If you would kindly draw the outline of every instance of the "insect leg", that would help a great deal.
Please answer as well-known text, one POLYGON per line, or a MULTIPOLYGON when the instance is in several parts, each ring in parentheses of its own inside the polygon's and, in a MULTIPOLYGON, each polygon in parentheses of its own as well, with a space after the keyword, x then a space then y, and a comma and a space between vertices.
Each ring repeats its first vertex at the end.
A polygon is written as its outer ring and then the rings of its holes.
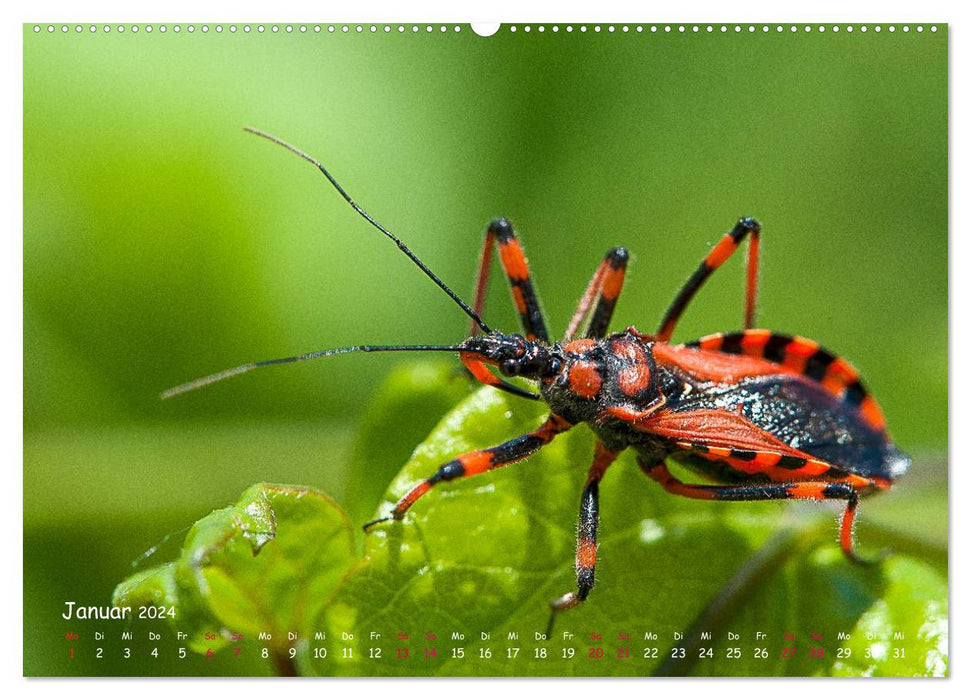
POLYGON ((833 481, 813 481, 731 486, 718 486, 687 484, 674 477, 663 462, 655 465, 639 463, 643 472, 670 493, 695 499, 737 501, 750 501, 792 499, 819 500, 839 499, 847 501, 840 527, 840 546, 846 557, 854 563, 870 563, 857 555, 854 549, 852 531, 859 499, 859 488, 845 482, 833 481))
MULTIPOLYGON (((501 262, 508 280, 513 301, 519 314, 525 336, 529 339, 549 340, 545 322, 531 278, 526 257, 510 222, 503 217, 492 221, 488 227, 481 255, 473 308, 480 314, 485 302, 492 256, 493 244, 497 245, 501 262)), ((470 335, 474 335, 479 331, 478 324, 473 322, 470 335)))
POLYGON ((678 293, 665 314, 658 332, 658 339, 667 342, 673 334, 676 325, 687 306, 708 277, 732 255, 746 236, 750 236, 747 269, 744 329, 750 329, 754 323, 757 289, 760 230, 760 224, 752 218, 742 218, 730 232, 726 233, 709 253, 678 293))
POLYGON ((609 325, 617 299, 622 289, 627 264, 629 256, 626 248, 618 247, 610 250, 596 270, 571 319, 565 333, 565 338, 570 339, 576 335, 582 322, 594 306, 588 326, 582 337, 599 338, 604 336, 609 325), (596 299, 596 306, 592 305, 596 299))
POLYGON ((555 436, 571 428, 572 424, 555 414, 551 414, 541 426, 535 430, 493 447, 464 453, 440 466, 437 471, 414 487, 397 502, 389 516, 370 521, 364 525, 365 532, 377 523, 395 520, 401 520, 414 503, 439 483, 465 477, 472 476, 496 469, 521 460, 525 458, 551 442, 555 436))
POLYGON ((589 470, 587 480, 582 494, 577 534, 576 566, 577 592, 570 592, 551 602, 551 606, 554 611, 564 610, 575 606, 584 601, 595 584, 595 568, 597 552, 597 532, 599 517, 599 483, 605 472, 619 453, 614 452, 598 441, 596 446, 594 460, 589 470))

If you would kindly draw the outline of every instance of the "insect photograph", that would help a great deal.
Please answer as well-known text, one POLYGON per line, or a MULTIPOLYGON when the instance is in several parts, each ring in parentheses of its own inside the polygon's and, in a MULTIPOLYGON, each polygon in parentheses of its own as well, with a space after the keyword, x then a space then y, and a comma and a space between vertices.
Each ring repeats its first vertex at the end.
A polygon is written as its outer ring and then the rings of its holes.
POLYGON ((609 676, 946 676, 948 634, 946 25, 867 29, 700 25, 697 33, 639 25, 505 25, 487 38, 466 25, 282 26, 263 32, 229 24, 118 32, 25 30, 24 235, 24 432, 25 674, 34 675, 609 676), (89 655, 83 640, 102 627, 81 619, 71 668, 63 663, 65 600, 75 609, 144 608, 159 618, 125 623, 134 635, 163 634, 157 647, 107 642, 89 655))
POLYGON ((455 352, 471 375, 484 384, 522 398, 545 401, 552 411, 537 429, 496 446, 457 455, 409 491, 395 505, 390 515, 366 523, 365 531, 382 522, 401 520, 418 499, 439 483, 480 474, 524 459, 579 422, 588 423, 598 438, 581 500, 576 557, 577 590, 550 603, 554 610, 568 609, 587 599, 595 581, 600 480, 622 450, 633 447, 641 470, 672 494, 706 500, 747 501, 787 499, 845 500, 839 543, 849 561, 864 563, 854 550, 852 529, 860 495, 890 487, 906 470, 911 460, 890 442, 882 412, 862 384, 855 369, 811 340, 754 328, 761 228, 756 220, 744 217, 715 245, 673 300, 656 334, 645 334, 630 326, 622 333, 606 334, 622 287, 629 255, 624 247, 611 248, 597 269, 567 327, 564 342, 551 343, 523 250, 509 221, 500 217, 489 225, 481 258, 474 308, 462 300, 397 238, 356 204, 322 164, 294 146, 255 128, 246 130, 275 142, 314 165, 361 216, 389 238, 473 320, 473 336, 456 346, 355 346, 249 363, 165 391, 164 399, 257 369, 355 352, 455 352), (747 239, 749 243, 743 332, 716 333, 680 346, 669 343, 681 314, 708 277, 747 239), (497 248, 522 327, 522 334, 507 335, 486 325, 481 316, 493 248, 497 248), (670 474, 663 460, 672 455, 683 457, 705 474, 720 475, 727 486, 685 484, 670 474), (490 365, 506 376, 537 380, 542 393, 531 393, 491 373, 490 365))

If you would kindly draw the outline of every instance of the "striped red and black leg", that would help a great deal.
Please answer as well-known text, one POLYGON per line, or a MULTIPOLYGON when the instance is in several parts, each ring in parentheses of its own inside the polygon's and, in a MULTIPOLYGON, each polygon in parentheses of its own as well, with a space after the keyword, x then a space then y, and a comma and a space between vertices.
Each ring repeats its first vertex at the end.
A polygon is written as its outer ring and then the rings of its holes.
POLYGON ((662 486, 667 492, 695 499, 731 501, 754 501, 791 499, 812 500, 845 500, 846 504, 840 527, 840 546, 846 557, 855 564, 866 564, 873 563, 858 556, 855 552, 853 538, 853 527, 859 499, 858 489, 849 483, 834 481, 814 481, 731 486, 719 486, 687 484, 674 477, 663 462, 655 465, 640 463, 642 471, 662 486))
MULTIPOLYGON (((549 340, 546 325, 530 275, 527 259, 510 222, 504 218, 499 218, 492 221, 488 227, 481 255, 475 295, 474 308, 477 314, 481 314, 487 290, 494 243, 498 248, 500 260, 509 283, 513 301, 518 313, 525 336, 529 339, 549 340)), ((479 329, 474 322, 469 335, 476 335, 479 329)))
POLYGON ((565 338, 572 339, 577 333, 585 318, 589 315, 589 324, 582 337, 600 338, 605 335, 614 311, 615 306, 622 289, 629 255, 623 246, 610 249, 598 267, 582 297, 567 327, 565 338))
POLYGON ((539 428, 494 447, 473 451, 460 455, 440 466, 437 471, 414 487, 396 503, 390 515, 369 522, 364 525, 365 532, 378 523, 402 519, 415 502, 439 483, 476 475, 502 467, 524 459, 552 441, 555 436, 571 428, 572 424, 552 413, 539 428))
POLYGON ((598 441, 596 445, 594 459, 589 471, 582 495, 577 532, 577 545, 575 563, 577 590, 568 593, 550 602, 551 612, 546 631, 547 639, 551 636, 556 617, 560 612, 574 607, 586 600, 595 583, 595 570, 597 554, 597 532, 599 520, 599 483, 607 469, 620 453, 611 450, 598 441))
POLYGON ((599 518, 599 483, 607 469, 619 455, 598 441, 595 450, 594 460, 589 470, 587 480, 582 493, 577 533, 577 544, 575 565, 576 571, 577 591, 568 593, 551 602, 551 606, 554 611, 569 609, 586 600, 595 583, 595 569, 597 554, 597 533, 599 518))
POLYGON ((759 258, 760 224, 753 218, 742 218, 732 230, 723 236, 680 290, 668 309, 660 325, 658 339, 667 342, 672 336, 677 323, 687 306, 710 275, 724 263, 735 251, 748 235, 749 243, 747 269, 744 329, 753 327, 756 307, 759 258))

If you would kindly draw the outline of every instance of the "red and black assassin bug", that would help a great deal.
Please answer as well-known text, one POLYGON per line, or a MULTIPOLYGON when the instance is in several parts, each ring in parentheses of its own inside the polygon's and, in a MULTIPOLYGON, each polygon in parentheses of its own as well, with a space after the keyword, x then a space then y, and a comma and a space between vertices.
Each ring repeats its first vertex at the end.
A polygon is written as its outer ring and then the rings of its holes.
POLYGON ((403 351, 456 352, 469 372, 482 383, 524 398, 547 402, 551 414, 537 429, 498 445, 456 456, 402 497, 388 515, 365 524, 366 530, 382 522, 400 520, 419 499, 438 484, 487 472, 526 458, 578 423, 587 423, 598 438, 581 499, 576 556, 577 589, 551 602, 554 613, 585 601, 595 583, 599 482, 620 451, 633 448, 641 470, 668 492, 690 498, 732 501, 791 499, 837 499, 847 502, 840 526, 840 546, 849 560, 860 562, 853 545, 853 527, 859 496, 889 488, 907 469, 911 460, 890 441, 882 412, 849 363, 808 339, 754 328, 761 226, 754 218, 742 218, 716 244, 674 298, 655 334, 644 333, 631 326, 621 333, 607 334, 624 278, 629 254, 622 246, 610 249, 596 270, 569 323, 563 341, 551 342, 523 251, 508 220, 496 218, 486 230, 473 306, 469 307, 403 243, 356 204, 321 163, 299 149, 262 131, 246 130, 281 145, 313 164, 360 215, 389 238, 473 320, 471 337, 458 345, 356 346, 246 364, 167 390, 166 398, 262 367, 354 352, 403 351), (740 332, 714 334, 681 345, 669 342, 683 311, 710 275, 747 239, 748 245, 744 327, 740 332), (499 254, 524 333, 508 335, 491 329, 481 318, 494 246, 499 254), (670 457, 710 478, 718 485, 684 483, 670 473, 664 461, 670 457), (529 392, 495 375, 490 366, 506 377, 521 377, 538 382, 539 393, 529 392))

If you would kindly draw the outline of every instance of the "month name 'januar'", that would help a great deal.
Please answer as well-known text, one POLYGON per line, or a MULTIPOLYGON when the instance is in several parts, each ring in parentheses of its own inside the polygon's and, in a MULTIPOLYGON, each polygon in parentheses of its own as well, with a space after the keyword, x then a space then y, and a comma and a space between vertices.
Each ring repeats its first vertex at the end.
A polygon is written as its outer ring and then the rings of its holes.
POLYGON ((65 604, 67 608, 66 612, 62 613, 62 617, 66 620, 77 619, 126 619, 131 616, 132 607, 106 606, 83 606, 79 605, 74 601, 66 601, 65 604))

